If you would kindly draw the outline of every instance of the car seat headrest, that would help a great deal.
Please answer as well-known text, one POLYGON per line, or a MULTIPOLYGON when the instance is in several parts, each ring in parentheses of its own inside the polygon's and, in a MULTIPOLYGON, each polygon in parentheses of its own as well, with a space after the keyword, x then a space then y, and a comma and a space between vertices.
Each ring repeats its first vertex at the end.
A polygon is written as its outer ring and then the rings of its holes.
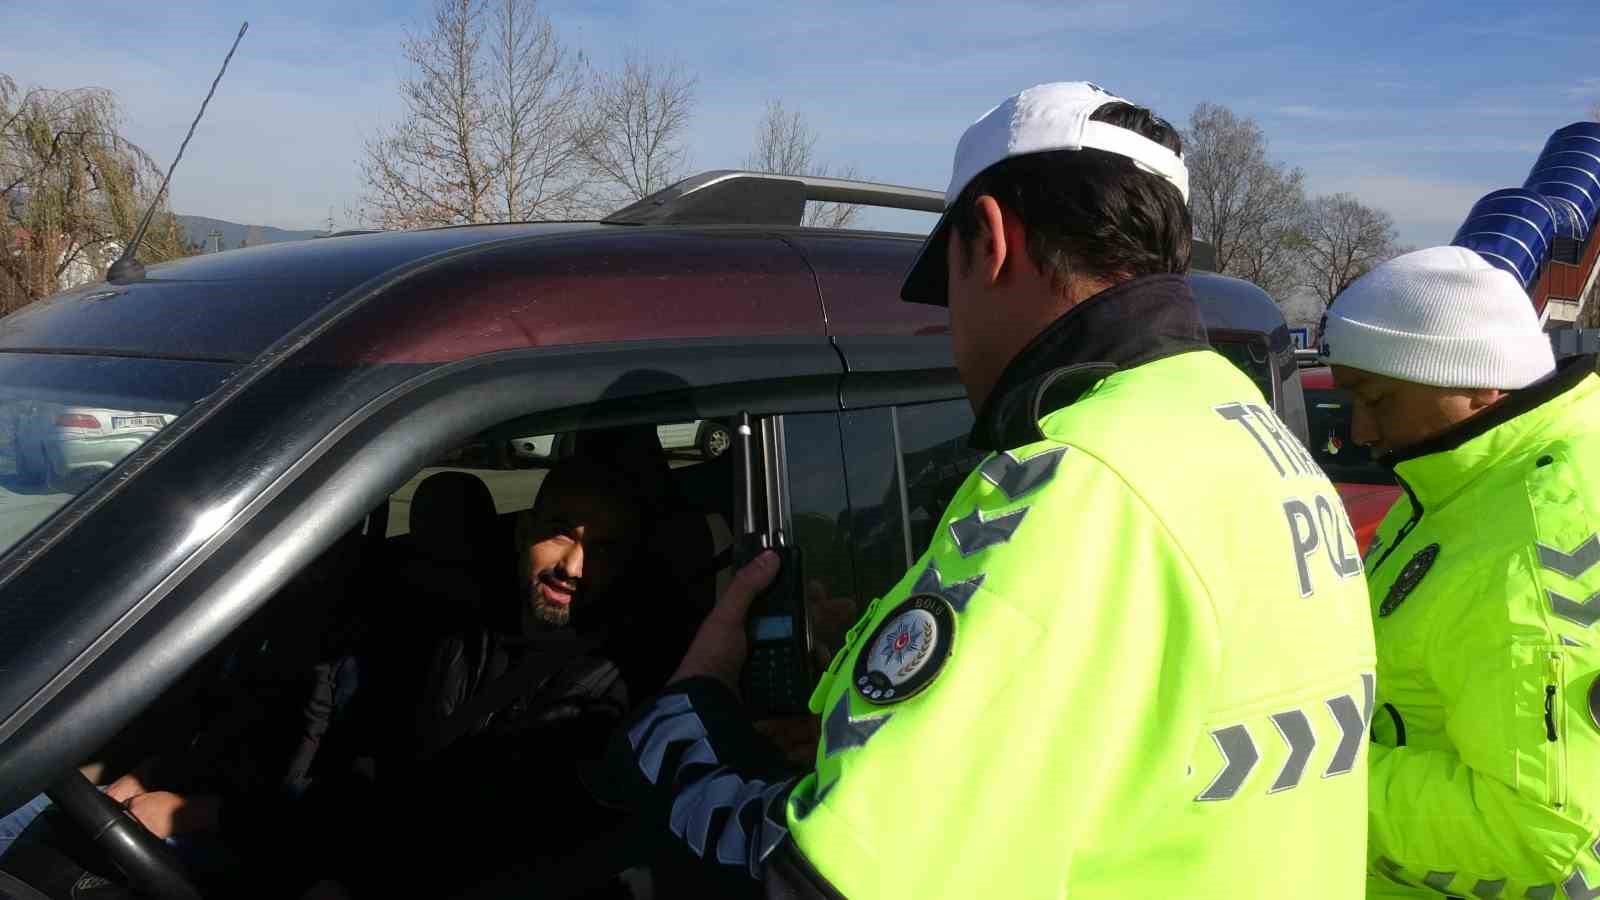
POLYGON ((410 531, 419 552, 438 560, 465 561, 482 556, 489 547, 496 521, 496 510, 492 495, 482 480, 466 472, 444 471, 429 476, 415 489, 410 508, 410 531))

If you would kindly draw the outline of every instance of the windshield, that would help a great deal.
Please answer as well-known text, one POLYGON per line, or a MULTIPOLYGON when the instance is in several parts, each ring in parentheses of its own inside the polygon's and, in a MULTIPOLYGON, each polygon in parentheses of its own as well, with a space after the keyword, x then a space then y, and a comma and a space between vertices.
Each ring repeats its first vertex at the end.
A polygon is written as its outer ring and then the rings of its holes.
POLYGON ((51 517, 74 496, 86 490, 206 394, 210 393, 238 367, 210 362, 0 353, 0 554, 8 550, 51 517))
POLYGON ((1332 482, 1363 484, 1395 484, 1393 472, 1377 463, 1369 449, 1351 440, 1351 398, 1347 391, 1332 389, 1306 389, 1305 394, 1308 415, 1310 447, 1314 457, 1332 482))

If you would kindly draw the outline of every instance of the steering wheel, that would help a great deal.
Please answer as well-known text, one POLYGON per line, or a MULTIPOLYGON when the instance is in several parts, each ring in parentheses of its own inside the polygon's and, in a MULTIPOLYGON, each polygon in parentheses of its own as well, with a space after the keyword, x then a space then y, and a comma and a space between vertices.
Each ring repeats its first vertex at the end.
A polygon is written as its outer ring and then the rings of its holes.
POLYGON ((63 814, 86 834, 112 861, 135 890, 144 895, 159 900, 201 900, 201 896, 168 846, 119 805, 100 791, 78 771, 73 770, 45 792, 63 814))

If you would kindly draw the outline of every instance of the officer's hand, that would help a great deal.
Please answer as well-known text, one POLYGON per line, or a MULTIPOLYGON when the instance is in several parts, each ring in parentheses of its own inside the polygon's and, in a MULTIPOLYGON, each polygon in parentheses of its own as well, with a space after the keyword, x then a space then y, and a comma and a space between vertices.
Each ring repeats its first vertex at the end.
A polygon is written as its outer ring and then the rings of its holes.
POLYGON ((699 629, 685 656, 670 681, 674 682, 698 676, 711 676, 719 679, 737 694, 742 667, 748 651, 745 622, 750 607, 755 597, 772 583, 779 570, 779 559, 776 553, 768 550, 759 555, 737 573, 699 629))

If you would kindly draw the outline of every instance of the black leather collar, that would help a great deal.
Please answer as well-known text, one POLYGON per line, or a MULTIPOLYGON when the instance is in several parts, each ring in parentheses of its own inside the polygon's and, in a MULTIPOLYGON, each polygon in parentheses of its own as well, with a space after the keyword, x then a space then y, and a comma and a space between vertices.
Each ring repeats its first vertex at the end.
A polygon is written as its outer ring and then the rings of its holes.
POLYGON ((1090 387, 1112 373, 1185 352, 1209 349, 1205 329, 1186 276, 1172 274, 1143 277, 1120 283, 1078 304, 1038 334, 1006 367, 975 422, 968 442, 976 449, 990 452, 1016 448, 1044 438, 1037 423, 1042 416, 1075 402, 1090 387))
POLYGON ((1572 389, 1597 369, 1597 356, 1592 354, 1567 358, 1559 362, 1555 371, 1539 381, 1513 392, 1502 401, 1428 439, 1381 456, 1377 462, 1392 470, 1398 464, 1432 454, 1453 451, 1465 443, 1541 406, 1572 389))

